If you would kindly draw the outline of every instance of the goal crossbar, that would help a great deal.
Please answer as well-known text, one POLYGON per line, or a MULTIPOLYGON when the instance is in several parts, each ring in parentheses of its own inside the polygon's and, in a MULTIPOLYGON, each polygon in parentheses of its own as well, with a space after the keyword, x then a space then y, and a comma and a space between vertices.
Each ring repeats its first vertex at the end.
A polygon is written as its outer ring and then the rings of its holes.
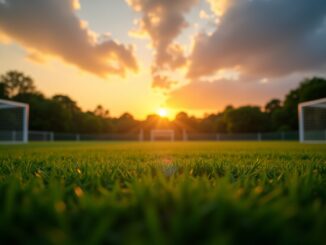
POLYGON ((319 99, 311 101, 303 102, 299 104, 299 108, 302 107, 300 108, 304 107, 309 106, 317 107, 315 106, 320 106, 324 108, 326 107, 326 98, 321 98, 323 99, 319 99))

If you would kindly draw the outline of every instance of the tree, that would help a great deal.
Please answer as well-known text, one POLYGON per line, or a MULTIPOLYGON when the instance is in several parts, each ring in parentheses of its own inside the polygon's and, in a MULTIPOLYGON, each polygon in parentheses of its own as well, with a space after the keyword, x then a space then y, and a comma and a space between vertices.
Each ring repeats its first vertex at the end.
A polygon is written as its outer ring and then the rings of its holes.
POLYGON ((174 122, 175 128, 179 131, 181 132, 184 129, 189 131, 191 128, 190 118, 186 112, 179 112, 175 117, 174 122))
POLYGON ((298 104, 306 101, 318 99, 326 97, 326 80, 318 77, 314 77, 310 79, 306 79, 302 82, 298 88, 291 91, 287 94, 284 102, 283 111, 283 118, 286 122, 290 129, 294 130, 298 130, 298 104))
POLYGON ((180 113, 176 114, 175 119, 177 121, 184 123, 188 121, 189 119, 189 117, 187 113, 185 112, 178 112, 180 113))
POLYGON ((52 97, 52 101, 53 100, 59 103, 66 109, 70 111, 72 113, 79 112, 82 110, 78 107, 77 103, 68 96, 64 95, 56 95, 52 97))
POLYGON ((205 117, 200 119, 183 112, 178 113, 173 121, 166 118, 162 118, 157 115, 149 115, 146 120, 140 122, 134 119, 131 114, 125 113, 118 118, 111 118, 108 111, 100 105, 96 107, 94 111, 83 111, 78 105, 76 101, 65 95, 56 95, 51 98, 48 98, 36 90, 32 79, 21 72, 15 71, 10 71, 0 77, 0 98, 10 99, 27 103, 30 105, 30 128, 33 130, 45 130, 58 132, 77 133, 104 133, 115 132, 119 133, 134 132, 139 132, 140 127, 144 129, 145 134, 155 128, 173 128, 177 134, 181 135, 184 129, 188 132, 225 133, 223 132, 239 133, 262 132, 269 130, 275 131, 276 130, 297 130, 297 107, 300 102, 326 97, 326 79, 316 77, 304 80, 297 89, 292 90, 287 94, 283 103, 278 99, 273 99, 267 103, 263 112, 259 107, 251 106, 246 106, 235 108, 231 105, 227 106, 222 113, 205 115, 205 117))
POLYGON ((266 131, 267 119, 266 114, 263 113, 259 107, 255 106, 245 106, 235 109, 229 109, 225 112, 224 117, 225 121, 227 125, 228 132, 233 133, 247 133, 262 132, 266 131))
POLYGON ((123 133, 131 132, 135 130, 137 130, 137 126, 138 126, 137 122, 130 113, 124 113, 117 119, 116 120, 116 132, 123 133))
POLYGON ((60 106, 60 110, 65 114, 65 120, 64 122, 66 131, 69 132, 79 132, 82 130, 82 126, 83 124, 81 123, 82 119, 82 110, 78 107, 77 103, 68 96, 64 95, 54 95, 51 100, 55 103, 56 103, 60 106))
POLYGON ((273 114, 273 112, 275 112, 277 110, 281 109, 282 105, 281 106, 281 101, 278 99, 273 99, 267 103, 265 107, 265 112, 269 114, 273 114))
POLYGON ((93 113, 97 116, 104 118, 108 118, 110 114, 109 111, 110 110, 104 109, 105 108, 101 105, 98 105, 95 109, 93 113))
POLYGON ((45 98, 44 94, 38 93, 21 93, 23 94, 18 94, 12 98, 13 100, 18 101, 29 104, 30 108, 30 121, 29 126, 31 130, 52 130, 53 125, 51 125, 50 121, 50 117, 54 117, 57 115, 56 114, 49 112, 48 107, 49 108, 48 104, 49 100, 45 98))
POLYGON ((0 79, 0 83, 3 84, 2 87, 3 93, 10 98, 11 98, 19 94, 27 93, 31 93, 35 92, 35 88, 34 84, 33 79, 28 76, 24 75, 22 72, 14 71, 8 71, 6 74, 2 75, 0 79))
POLYGON ((85 133, 104 133, 104 126, 102 123, 102 118, 97 116, 91 112, 88 112, 80 114, 80 126, 78 130, 78 132, 85 133))
POLYGON ((215 114, 209 114, 211 115, 207 115, 201 120, 200 121, 198 127, 199 131, 205 133, 216 133, 217 125, 218 118, 217 118, 215 114))
POLYGON ((216 132, 221 133, 226 133, 227 131, 227 123, 226 123, 224 118, 223 113, 221 113, 216 116, 216 132))
POLYGON ((4 83, 0 83, 0 98, 4 98, 4 99, 8 98, 8 95, 6 87, 4 83))
POLYGON ((270 131, 280 130, 282 128, 283 131, 285 129, 282 124, 283 115, 282 110, 282 104, 281 100, 277 99, 271 99, 265 106, 265 113, 267 114, 269 122, 267 126, 270 131))

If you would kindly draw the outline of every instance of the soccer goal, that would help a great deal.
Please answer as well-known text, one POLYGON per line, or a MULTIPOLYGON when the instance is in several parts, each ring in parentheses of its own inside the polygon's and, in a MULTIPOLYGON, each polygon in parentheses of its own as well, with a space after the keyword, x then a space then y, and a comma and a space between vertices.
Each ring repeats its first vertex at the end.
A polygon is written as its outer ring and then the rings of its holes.
POLYGON ((321 99, 300 103, 298 108, 299 114, 299 132, 300 142, 321 142, 326 143, 326 98, 321 99))
POLYGON ((28 132, 29 110, 29 105, 23 103, 6 100, 0 99, 0 143, 28 143, 28 132))
POLYGON ((151 141, 174 141, 175 139, 175 135, 174 130, 168 129, 155 129, 150 131, 150 137, 151 141))

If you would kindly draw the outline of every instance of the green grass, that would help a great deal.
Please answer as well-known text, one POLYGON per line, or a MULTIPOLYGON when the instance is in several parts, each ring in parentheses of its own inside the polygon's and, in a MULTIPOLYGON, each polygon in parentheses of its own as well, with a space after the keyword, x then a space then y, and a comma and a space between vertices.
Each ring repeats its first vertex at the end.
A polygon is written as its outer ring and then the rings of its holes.
POLYGON ((55 244, 71 243, 84 244, 110 243, 115 244, 179 244, 184 243, 199 244, 326 244, 326 145, 303 145, 296 143, 267 142, 262 143, 244 142, 204 143, 62 143, 0 146, 0 242, 8 244, 12 242, 30 244, 50 243, 55 244))

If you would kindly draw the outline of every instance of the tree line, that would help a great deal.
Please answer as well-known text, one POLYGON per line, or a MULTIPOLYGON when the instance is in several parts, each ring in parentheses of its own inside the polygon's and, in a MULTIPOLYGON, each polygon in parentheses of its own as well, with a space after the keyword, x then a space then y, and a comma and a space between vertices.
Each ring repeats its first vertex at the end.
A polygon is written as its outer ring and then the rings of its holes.
POLYGON ((300 84, 298 88, 290 91, 283 100, 277 99, 272 99, 263 107, 247 105, 247 106, 234 107, 231 105, 227 106, 222 112, 208 114, 202 118, 190 116, 185 112, 179 112, 173 120, 161 118, 157 115, 149 115, 144 121, 137 120, 129 113, 124 113, 118 117, 112 117, 107 109, 99 105, 92 111, 83 111, 73 99, 66 95, 55 95, 51 97, 46 97, 42 92, 38 91, 32 78, 19 71, 9 71, 0 77, 0 98, 22 102, 30 104, 30 130, 39 130, 69 133, 94 134, 117 133, 135 133, 142 129, 146 132, 154 128, 172 128, 179 132, 185 129, 189 132, 206 133, 249 133, 264 132, 287 131, 294 131, 298 129, 298 104, 302 102, 326 97, 326 82, 325 78, 315 77, 303 80, 300 84))

